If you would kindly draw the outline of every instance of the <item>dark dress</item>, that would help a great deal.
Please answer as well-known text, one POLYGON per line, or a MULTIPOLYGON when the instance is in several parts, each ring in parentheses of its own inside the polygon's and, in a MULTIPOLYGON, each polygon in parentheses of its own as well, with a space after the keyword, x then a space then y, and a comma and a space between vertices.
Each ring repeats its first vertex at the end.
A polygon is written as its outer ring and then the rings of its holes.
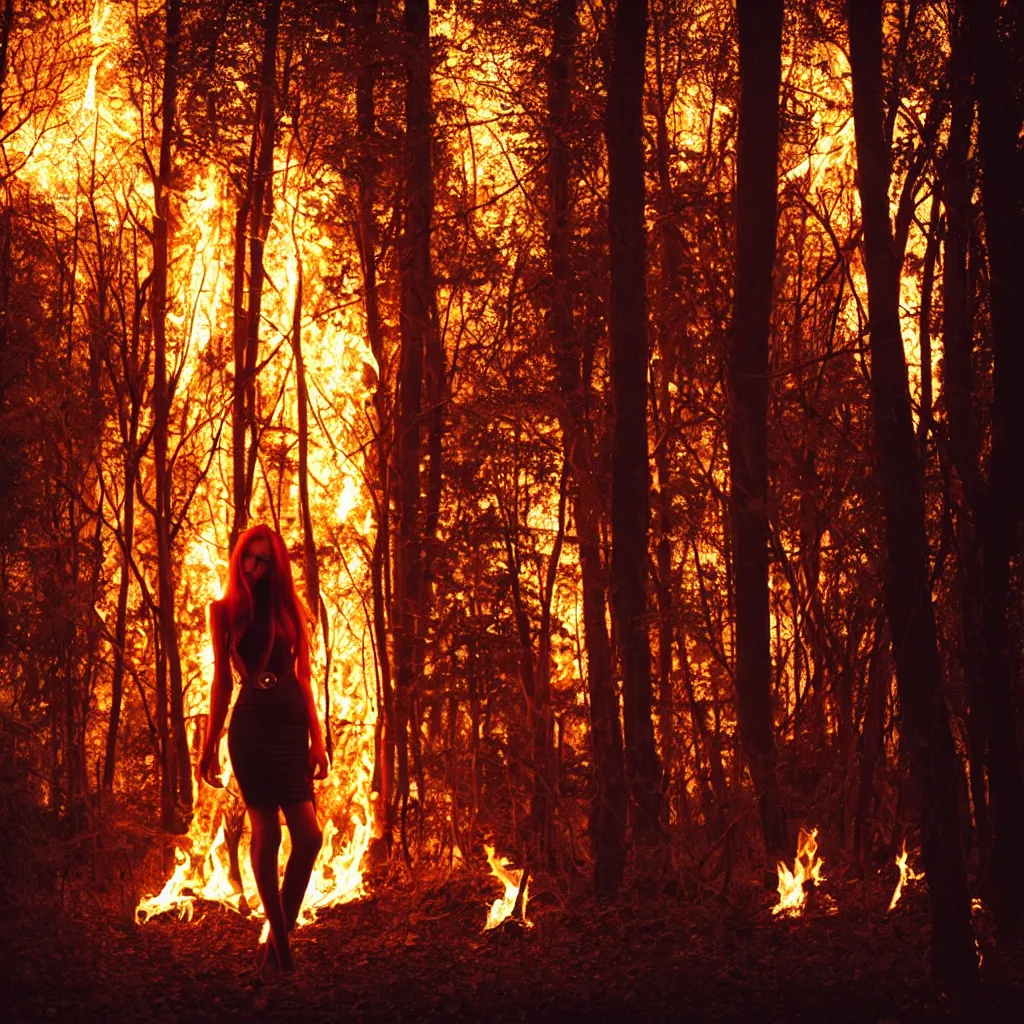
POLYGON ((247 806, 272 807, 313 800, 312 773, 308 758, 309 742, 308 720, 304 696, 294 671, 294 658, 286 639, 276 636, 263 668, 260 664, 270 645, 270 609, 266 594, 257 590, 254 619, 238 641, 236 651, 246 670, 228 729, 228 742, 232 768, 247 806), (254 683, 265 672, 273 673, 279 681, 269 689, 261 689, 254 683))

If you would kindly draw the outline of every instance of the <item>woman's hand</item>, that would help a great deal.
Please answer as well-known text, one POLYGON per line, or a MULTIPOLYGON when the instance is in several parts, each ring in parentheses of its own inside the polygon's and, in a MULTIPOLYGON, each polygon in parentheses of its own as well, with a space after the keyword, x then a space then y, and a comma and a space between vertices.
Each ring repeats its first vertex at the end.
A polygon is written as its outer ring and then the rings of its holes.
POLYGON ((314 738, 309 749, 309 765, 315 780, 321 780, 327 777, 329 770, 329 763, 324 742, 322 738, 314 738))
POLYGON ((219 738, 211 742, 207 742, 204 746, 203 752, 200 759, 199 772, 201 779, 213 788, 223 788, 223 783, 220 778, 219 747, 219 738))

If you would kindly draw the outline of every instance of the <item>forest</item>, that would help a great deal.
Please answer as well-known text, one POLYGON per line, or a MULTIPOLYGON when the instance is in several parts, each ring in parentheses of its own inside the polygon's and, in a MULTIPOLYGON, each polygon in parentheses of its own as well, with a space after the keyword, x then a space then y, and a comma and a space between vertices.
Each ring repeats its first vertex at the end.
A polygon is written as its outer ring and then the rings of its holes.
POLYGON ((1024 1, 1001 0, 0 0, 0 963, 0 993, 16 1019, 565 1019, 680 1019, 680 999, 703 1020, 1017 1020, 1024 992, 1024 106, 1024 1), (332 768, 315 793, 324 839, 297 924, 295 978, 267 985, 249 966, 265 922, 249 861, 250 826, 223 740, 216 789, 199 772, 214 666, 208 609, 223 594, 236 539, 257 522, 283 536, 311 628, 313 690, 332 768))

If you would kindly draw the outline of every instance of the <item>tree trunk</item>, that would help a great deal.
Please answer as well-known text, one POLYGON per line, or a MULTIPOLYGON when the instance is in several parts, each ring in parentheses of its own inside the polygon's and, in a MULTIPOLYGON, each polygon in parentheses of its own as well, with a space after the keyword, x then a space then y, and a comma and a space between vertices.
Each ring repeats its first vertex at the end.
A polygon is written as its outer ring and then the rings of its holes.
POLYGON ((256 370, 259 358, 259 336, 261 322, 265 243, 273 211, 273 168, 276 128, 276 67, 277 41, 282 0, 269 0, 265 20, 265 32, 260 75, 260 87, 253 141, 257 153, 249 192, 249 254, 248 303, 246 315, 246 418, 250 436, 250 442, 245 469, 245 495, 248 503, 251 497, 259 451, 259 427, 257 423, 256 392, 256 370))
POLYGON ((868 851, 867 821, 875 791, 874 782, 877 762, 884 759, 883 733, 886 698, 890 687, 891 669, 888 654, 888 639, 882 618, 875 623, 873 644, 868 661, 864 720, 859 740, 859 774, 852 844, 855 858, 863 867, 868 851))
POLYGON ((757 796, 769 868, 785 853, 786 823, 778 788, 772 709, 768 579, 769 565, 768 532, 767 410, 772 279, 776 248, 777 201, 778 105, 781 59, 782 1, 739 0, 738 9, 741 90, 738 141, 736 213, 736 279, 732 329, 729 336, 726 373, 730 472, 730 523, 735 555, 736 646, 735 678, 741 734, 757 796))
POLYGON ((161 765, 160 789, 161 797, 161 827, 168 832, 177 831, 180 827, 177 817, 175 802, 175 754, 169 717, 168 678, 167 667, 160 627, 160 615, 155 611, 154 622, 156 637, 155 649, 156 661, 156 719, 158 752, 161 765))
MULTIPOLYGON (((376 441, 371 477, 375 491, 375 535, 371 563, 373 623, 379 678, 378 710, 375 726, 375 748, 373 790, 377 795, 374 805, 374 839, 383 843, 385 856, 390 852, 393 834, 392 796, 395 750, 395 713, 387 612, 387 578, 390 550, 390 486, 389 473, 391 430, 386 359, 377 285, 377 227, 374 207, 376 190, 375 115, 373 55, 369 51, 364 56, 357 75, 356 91, 357 123, 360 151, 358 170, 359 192, 357 241, 362 271, 367 335, 378 369, 373 395, 376 441)), ((364 41, 376 26, 378 0, 359 0, 357 15, 364 41)))
POLYGON ((133 400, 133 428, 129 437, 125 439, 124 478, 124 504, 122 516, 122 549, 114 638, 114 663, 111 690, 111 704, 108 721, 103 774, 103 789, 112 792, 116 763, 116 750, 123 699, 123 688, 125 669, 125 647, 127 636, 127 613, 131 576, 130 560, 134 537, 134 517, 135 486, 137 471, 137 453, 135 449, 135 432, 137 420, 136 405, 133 400))
POLYGON ((558 0, 548 81, 549 151, 547 172, 549 197, 548 246, 551 269, 551 302, 547 324, 557 366, 560 426, 575 485, 574 511, 581 569, 587 680, 590 703, 592 753, 595 787, 589 827, 594 867, 594 887, 599 896, 612 896, 620 888, 624 867, 627 800, 620 719, 606 621, 606 599, 599 530, 600 510, 588 425, 588 382, 584 379, 580 340, 574 322, 574 281, 572 268, 571 149, 573 67, 578 29, 577 16, 578 0, 558 0))
POLYGON ((182 671, 178 644, 174 604, 175 588, 170 532, 171 510, 171 482, 167 446, 171 395, 167 373, 167 350, 166 325, 169 246, 169 211, 172 140, 175 118, 180 21, 180 0, 168 0, 166 7, 166 44, 162 104, 162 125, 158 175, 155 185, 155 211, 153 227, 153 266, 151 301, 152 326, 154 339, 153 431, 156 491, 154 504, 158 559, 158 587, 159 621, 167 673, 171 731, 170 741, 174 746, 177 777, 174 784, 183 819, 179 824, 184 827, 191 813, 193 798, 190 753, 184 719, 182 671))
POLYGON ((395 577, 396 733, 398 764, 397 798, 401 803, 402 844, 406 844, 405 816, 409 795, 409 749, 419 731, 412 712, 418 673, 416 653, 423 624, 419 619, 423 570, 420 461, 421 455, 424 355, 431 329, 432 293, 431 244, 433 192, 432 187, 429 3, 425 0, 405 0, 406 70, 405 221, 400 244, 401 342, 397 428, 397 457, 399 528, 395 577))
POLYGON ((974 186, 969 157, 974 112, 969 45, 962 9, 954 22, 950 66, 951 119, 943 175, 943 199, 946 211, 942 268, 943 318, 943 367, 942 380, 950 456, 965 495, 958 533, 962 650, 962 664, 968 700, 967 720, 971 789, 981 878, 986 880, 991 834, 986 778, 986 738, 981 609, 983 604, 982 565, 978 525, 983 514, 984 499, 980 465, 980 439, 973 402, 973 311, 969 283, 968 248, 972 219, 971 198, 974 186))
POLYGON ((330 680, 331 660, 330 633, 326 605, 321 598, 316 543, 309 498, 308 461, 309 434, 308 419, 309 400, 302 349, 301 324, 303 289, 303 270, 301 260, 298 265, 298 277, 292 331, 292 347, 296 366, 298 437, 299 454, 298 471, 300 514, 303 530, 304 569, 307 605, 311 614, 319 620, 325 653, 324 690, 324 734, 329 763, 333 754, 333 741, 330 722, 330 680))
POLYGON ((538 641, 538 665, 533 706, 533 734, 534 790, 531 808, 531 817, 539 842, 540 859, 553 871, 557 866, 554 820, 557 791, 554 743, 554 723, 550 687, 552 663, 551 654, 552 609, 566 527, 567 494, 570 471, 563 440, 563 463, 561 468, 556 533, 547 565, 542 595, 541 618, 538 641))
POLYGON ((622 673, 626 765, 636 837, 641 844, 657 843, 661 835, 661 780, 651 715, 652 693, 650 642, 647 627, 648 522, 650 509, 647 422, 648 355, 644 210, 645 194, 642 113, 648 0, 619 0, 616 6, 606 128, 609 168, 609 230, 611 293, 610 333, 614 421, 612 444, 612 529, 611 594, 622 673))
POLYGON ((272 205, 272 179, 276 116, 275 91, 277 40, 282 0, 268 0, 264 23, 264 37, 260 69, 259 93, 251 141, 245 189, 235 220, 233 276, 233 329, 234 383, 232 429, 233 517, 230 545, 231 549, 248 524, 249 507, 258 451, 258 434, 256 420, 256 376, 264 269, 263 254, 272 205), (249 249, 248 298, 246 302, 246 241, 249 249), (247 451, 245 439, 247 432, 251 437, 247 451))
MULTIPOLYGON (((673 654, 677 648, 684 675, 688 678, 685 644, 676 638, 674 591, 672 580, 672 479, 667 438, 673 415, 673 402, 669 385, 674 376, 689 377, 689 355, 685 334, 683 267, 684 253, 674 218, 668 116, 677 85, 667 80, 664 67, 664 34, 669 13, 663 10, 661 18, 653 22, 654 43, 656 136, 655 145, 658 188, 656 199, 660 224, 659 238, 659 300, 655 324, 659 359, 651 371, 651 407, 655 441, 656 486, 655 505, 657 526, 656 555, 657 577, 656 591, 659 623, 658 640, 658 718, 660 751, 662 763, 663 822, 669 825, 675 745, 673 673, 673 654)), ((701 756, 698 733, 694 733, 696 767, 699 775, 701 756)))
POLYGON ((870 327, 871 387, 875 443, 885 515, 886 554, 884 580, 886 610, 895 657, 902 721, 902 745, 917 789, 921 815, 922 850, 932 909, 932 969, 936 977, 949 984, 968 985, 977 982, 977 961, 970 918, 970 903, 957 824, 957 767, 942 686, 929 579, 922 475, 913 434, 907 370, 899 318, 899 274, 889 215, 890 152, 883 133, 882 86, 882 0, 851 0, 849 11, 850 46, 859 188, 864 221, 864 253, 868 284, 870 327))
POLYGON ((237 540, 248 524, 249 497, 246 491, 246 395, 248 372, 246 361, 245 246, 248 217, 248 199, 244 199, 236 213, 234 230, 232 298, 233 308, 233 367, 234 371, 232 401, 232 488, 233 514, 229 550, 233 551, 237 540))
POLYGON ((1010 569, 1024 494, 1021 449, 1024 427, 1024 262, 1019 249, 1024 232, 1024 198, 1019 177, 1024 169, 1018 149, 1021 114, 1007 92, 1007 83, 1014 81, 1016 63, 999 37, 997 0, 980 0, 967 6, 975 62, 975 86, 978 100, 982 195, 990 269, 990 301, 993 343, 993 383, 992 430, 984 510, 981 521, 983 602, 982 606, 983 670, 994 837, 991 864, 993 905, 999 937, 1009 941, 1019 936, 1024 912, 1024 881, 1018 868, 1024 851, 1024 793, 1018 744, 1007 610, 1009 598, 1010 569))

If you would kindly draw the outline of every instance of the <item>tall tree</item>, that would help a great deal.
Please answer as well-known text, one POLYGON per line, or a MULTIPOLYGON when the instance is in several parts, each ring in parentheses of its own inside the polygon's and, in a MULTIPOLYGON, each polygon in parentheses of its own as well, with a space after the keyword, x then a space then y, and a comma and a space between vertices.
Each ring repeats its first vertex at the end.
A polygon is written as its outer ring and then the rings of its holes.
POLYGON ((661 780, 651 715, 652 689, 647 590, 650 490, 647 423, 648 349, 646 286, 645 173, 642 128, 645 55, 648 13, 647 0, 618 0, 615 10, 606 125, 609 171, 608 210, 611 288, 610 333, 614 421, 612 443, 612 515, 611 597, 622 670, 626 773, 635 817, 635 834, 642 843, 656 841, 660 833, 661 780))
POLYGON ((970 918, 970 902, 957 824, 957 768, 942 684, 929 579, 922 473, 913 431, 907 367, 903 348, 899 309, 900 270, 889 215, 890 150, 884 130, 882 62, 882 0, 850 0, 849 25, 858 180, 864 227, 864 255, 868 284, 872 405, 875 449, 883 499, 886 547, 884 590, 900 700, 903 750, 919 793, 923 857, 932 911, 932 966, 935 976, 948 984, 969 985, 977 980, 977 960, 970 918))
POLYGON ((959 533, 960 617, 965 685, 968 696, 967 722, 971 789, 981 877, 986 879, 991 835, 988 788, 986 781, 986 741, 982 625, 983 586, 979 524, 984 512, 979 423, 973 401, 975 386, 973 367, 973 303, 969 285, 969 245, 973 218, 971 199, 975 181, 970 158, 971 135, 975 116, 970 49, 963 3, 955 6, 949 67, 951 116, 942 177, 942 197, 945 208, 942 271, 943 344, 942 385, 950 457, 964 494, 959 533))
POLYGON ((1022 159, 1017 145, 1022 124, 1020 98, 1007 84, 1014 81, 1014 62, 1007 30, 1000 23, 998 0, 978 0, 967 5, 975 62, 975 87, 978 103, 982 195, 989 268, 993 361, 992 433, 981 527, 982 555, 982 620, 984 697, 994 840, 991 863, 992 895, 997 928, 1002 939, 1013 939, 1020 934, 1024 912, 1024 881, 1019 870, 1024 849, 1024 795, 1017 730, 1007 615, 1011 562, 1024 494, 1024 459, 1020 456, 1024 429, 1024 258, 1020 250, 1024 229, 1024 189, 1021 184, 1022 159))
POLYGON ((333 755, 333 742, 330 718, 330 693, 331 649, 329 622, 326 605, 321 594, 316 540, 309 495, 309 397, 302 343, 303 266, 299 258, 291 338, 293 356, 295 361, 298 441, 298 478, 300 517, 302 525, 306 603, 311 613, 319 621, 325 656, 324 679, 324 719, 323 728, 329 763, 333 755))
POLYGON ((362 271, 367 337, 378 369, 373 391, 375 443, 372 473, 376 530, 370 566, 375 647, 379 675, 378 714, 375 726, 374 788, 375 842, 382 842, 387 853, 392 841, 391 801, 395 753, 395 709, 388 621, 391 535, 390 504, 391 411, 388 400, 388 369, 384 348, 384 336, 377 282, 378 267, 375 204, 378 163, 376 134, 375 65, 376 52, 372 42, 377 23, 378 0, 358 0, 357 17, 364 49, 356 79, 357 132, 359 137, 357 243, 362 271))
POLYGON ((772 707, 768 575, 768 471, 767 462, 769 339, 777 221, 778 103, 781 68, 782 0, 739 0, 737 7, 741 88, 737 152, 736 241, 736 278, 732 328, 729 334, 726 367, 730 478, 730 523, 734 555, 735 605, 735 677, 741 733, 758 801, 769 864, 773 864, 785 847, 785 819, 778 788, 772 707))
POLYGON ((418 675, 417 654, 422 627, 423 531, 421 470, 424 357, 433 327, 431 240, 433 205, 431 138, 431 84, 429 0, 405 0, 406 61, 405 113, 406 117, 404 221, 400 243, 400 322, 401 346, 397 423, 397 472, 399 535, 395 555, 395 583, 396 737, 398 768, 397 796, 402 808, 402 837, 405 844, 405 815, 409 794, 409 745, 415 746, 420 731, 414 720, 414 692, 418 675))
POLYGON ((582 347, 575 321, 573 261, 572 168, 573 80, 578 33, 578 0, 557 0, 548 79, 548 248, 551 272, 551 299, 547 325, 554 351, 558 377, 560 428, 575 487, 574 510, 581 570, 587 680, 590 703, 591 744, 595 785, 589 827, 594 866, 594 887, 599 896, 613 895, 620 886, 624 867, 627 800, 621 725, 612 665, 599 526, 600 509, 588 417, 589 382, 584 377, 582 347))
POLYGON ((234 382, 232 428, 232 478, 234 510, 230 544, 232 549, 240 533, 246 528, 258 450, 258 427, 256 421, 256 382, 264 273, 264 249, 273 205, 272 184, 276 120, 276 57, 282 0, 268 0, 264 17, 264 35, 260 67, 259 88, 244 189, 235 220, 233 275, 233 328, 234 382), (251 436, 248 451, 245 438, 247 433, 251 436))
POLYGON ((176 766, 175 790, 184 816, 191 814, 193 797, 190 754, 184 719, 182 671, 175 614, 175 574, 171 546, 171 466, 168 459, 168 427, 173 388, 167 372, 167 310, 171 168, 176 106, 181 17, 181 0, 167 0, 165 57, 161 107, 162 120, 158 172, 154 185, 153 264, 151 311, 154 344, 153 425, 153 444, 156 490, 154 505, 154 523, 157 541, 159 621, 163 657, 167 672, 172 744, 175 756, 172 762, 165 751, 165 762, 176 766))

